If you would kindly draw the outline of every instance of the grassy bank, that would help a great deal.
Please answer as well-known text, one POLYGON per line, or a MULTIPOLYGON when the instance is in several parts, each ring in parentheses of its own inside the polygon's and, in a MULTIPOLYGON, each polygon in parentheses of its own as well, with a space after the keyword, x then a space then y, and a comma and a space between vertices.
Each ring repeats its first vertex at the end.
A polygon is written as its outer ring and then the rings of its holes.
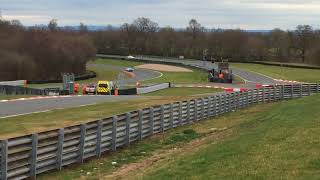
POLYGON ((309 69, 295 68, 284 67, 272 66, 256 64, 236 63, 232 63, 231 67, 235 67, 256 72, 272 77, 276 79, 293 80, 303 82, 319 82, 320 80, 320 70, 309 69))
POLYGON ((307 98, 255 106, 219 117, 214 120, 208 120, 175 129, 152 137, 111 154, 107 154, 100 159, 93 159, 80 166, 68 168, 60 172, 55 172, 40 176, 39 179, 118 179, 317 179, 320 174, 319 152, 320 144, 319 138, 320 132, 319 120, 320 112, 320 95, 307 98), (303 108, 304 114, 300 113, 303 108))

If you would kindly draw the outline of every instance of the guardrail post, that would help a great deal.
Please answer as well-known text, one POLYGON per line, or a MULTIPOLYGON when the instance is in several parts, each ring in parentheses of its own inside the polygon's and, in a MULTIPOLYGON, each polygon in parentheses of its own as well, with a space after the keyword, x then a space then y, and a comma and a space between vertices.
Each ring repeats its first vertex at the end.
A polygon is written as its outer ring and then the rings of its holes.
POLYGON ((170 128, 173 128, 174 121, 173 123, 174 120, 173 117, 173 105, 174 104, 170 103, 170 128))
POLYGON ((308 85, 308 96, 312 95, 311 94, 311 88, 309 83, 308 85))
POLYGON ((117 120, 118 120, 117 116, 113 116, 112 132, 112 151, 116 151, 117 145, 116 147, 117 139, 117 120))
POLYGON ((284 90, 285 86, 283 84, 281 87, 281 98, 283 101, 284 97, 284 90))
POLYGON ((126 145, 130 145, 130 131, 131 117, 131 113, 126 113, 126 145))
POLYGON ((86 128, 86 124, 81 124, 80 127, 80 137, 79 152, 79 162, 82 163, 83 163, 84 159, 84 152, 85 144, 86 128))
POLYGON ((190 122, 190 102, 188 99, 187 104, 187 124, 191 123, 190 122))
POLYGON ((216 114, 216 97, 218 96, 213 96, 213 115, 215 118, 216 114))
POLYGON ((31 158, 30 167, 30 177, 35 178, 36 178, 37 162, 37 156, 38 138, 38 134, 32 134, 31 138, 32 140, 31 158))
POLYGON ((142 110, 139 110, 138 115, 139 113, 138 127, 138 132, 139 140, 142 140, 142 135, 143 137, 142 130, 143 112, 142 110))
POLYGON ((208 118, 213 116, 211 116, 212 114, 211 109, 212 111, 211 105, 212 107, 212 100, 211 102, 212 97, 208 97, 208 103, 207 107, 208 105, 207 110, 207 116, 208 118))
POLYGON ((178 125, 181 125, 182 123, 182 102, 179 102, 179 114, 178 125))
POLYGON ((198 112, 198 102, 196 98, 194 101, 194 120, 192 121, 197 121, 198 117, 197 118, 198 112))
POLYGON ((101 151, 102 153, 101 149, 102 133, 102 126, 103 128, 102 120, 99 120, 97 126, 97 138, 96 151, 96 155, 99 157, 101 157, 101 151))
POLYGON ((204 118, 204 109, 205 107, 204 102, 204 98, 201 98, 201 113, 200 120, 203 120, 204 118))
POLYGON ((161 105, 160 110, 160 129, 163 134, 164 131, 164 105, 161 105))
POLYGON ((63 165, 62 162, 63 156, 63 152, 64 136, 64 128, 60 128, 62 129, 59 129, 58 133, 57 154, 57 163, 56 163, 58 171, 59 170, 61 170, 63 165))
POLYGON ((300 97, 302 97, 302 84, 300 84, 300 97))
POLYGON ((229 94, 228 99, 228 112, 231 112, 232 110, 232 103, 230 102, 232 102, 234 97, 234 93, 230 93, 232 94, 229 94))
POLYGON ((319 93, 320 91, 319 83, 317 83, 316 92, 317 93, 319 93))
POLYGON ((150 111, 150 130, 152 136, 154 133, 154 110, 152 106, 149 111, 150 111))
POLYGON ((7 176, 8 156, 8 141, 6 140, 2 140, 1 143, 1 166, 0 164, 1 170, 0 179, 3 180, 7 180, 7 176))
POLYGON ((290 84, 290 92, 291 94, 290 95, 292 100, 294 97, 294 89, 292 84, 290 84))

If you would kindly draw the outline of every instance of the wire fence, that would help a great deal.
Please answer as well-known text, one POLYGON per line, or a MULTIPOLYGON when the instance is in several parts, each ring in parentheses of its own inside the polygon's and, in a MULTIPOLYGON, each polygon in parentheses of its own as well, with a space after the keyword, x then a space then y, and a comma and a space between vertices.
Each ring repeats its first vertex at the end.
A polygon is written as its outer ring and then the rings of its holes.
POLYGON ((184 101, 161 105, 147 108, 109 117, 95 121, 45 132, 37 133, 5 140, 1 140, 0 153, 0 180, 15 179, 36 178, 37 175, 51 170, 60 170, 65 166, 73 164, 81 164, 87 159, 93 157, 100 157, 102 153, 110 151, 116 151, 117 148, 129 145, 134 142, 141 140, 154 134, 161 133, 173 128, 181 126, 202 120, 215 117, 219 115, 237 110, 254 104, 272 102, 308 96, 320 92, 320 88, 319 84, 304 84, 300 85, 287 85, 275 86, 259 89, 255 89, 244 92, 225 93, 208 97, 193 99, 195 100, 184 101))

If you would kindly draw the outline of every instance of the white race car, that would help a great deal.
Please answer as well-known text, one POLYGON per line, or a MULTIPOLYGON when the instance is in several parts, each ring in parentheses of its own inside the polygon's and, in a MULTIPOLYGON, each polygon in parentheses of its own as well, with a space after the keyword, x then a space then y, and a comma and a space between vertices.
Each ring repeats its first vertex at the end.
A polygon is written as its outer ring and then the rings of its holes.
POLYGON ((129 59, 135 59, 135 57, 130 55, 126 57, 129 59))
POLYGON ((133 72, 135 70, 133 68, 129 67, 124 70, 128 72, 133 72))

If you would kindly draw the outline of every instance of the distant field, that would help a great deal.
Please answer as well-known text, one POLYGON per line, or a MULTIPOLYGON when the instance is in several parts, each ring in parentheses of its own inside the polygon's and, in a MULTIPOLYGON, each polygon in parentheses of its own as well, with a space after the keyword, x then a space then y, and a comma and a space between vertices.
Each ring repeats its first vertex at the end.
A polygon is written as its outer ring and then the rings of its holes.
POLYGON ((257 64, 239 63, 232 63, 231 66, 234 67, 252 71, 256 72, 272 77, 276 79, 293 80, 303 82, 319 82, 320 80, 320 70, 309 69, 295 68, 283 67, 264 65, 257 64))
POLYGON ((185 96, 196 95, 207 94, 219 92, 224 91, 221 89, 203 88, 170 88, 166 89, 150 93, 143 95, 146 96, 183 96, 181 97, 185 96))
POLYGON ((107 154, 103 158, 90 160, 83 165, 67 168, 59 172, 53 172, 37 177, 44 180, 65 179, 152 179, 201 179, 205 180, 210 179, 317 179, 320 175, 320 138, 320 128, 319 124, 320 108, 320 95, 299 99, 274 103, 257 105, 212 119, 181 127, 149 138, 113 153, 107 154), (300 113, 302 108, 305 113, 300 113))

